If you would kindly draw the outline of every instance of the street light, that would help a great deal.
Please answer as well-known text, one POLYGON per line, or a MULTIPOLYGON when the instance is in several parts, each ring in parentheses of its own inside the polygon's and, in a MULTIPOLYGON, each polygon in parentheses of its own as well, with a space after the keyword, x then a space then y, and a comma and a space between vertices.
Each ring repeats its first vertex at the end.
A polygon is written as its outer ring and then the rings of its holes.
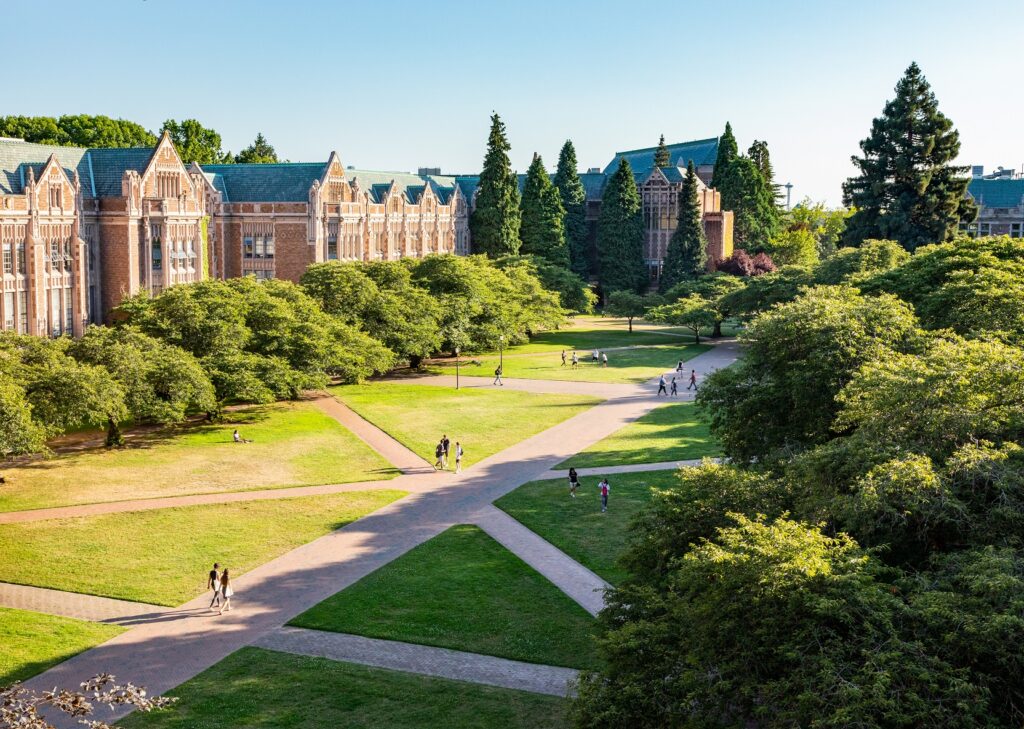
POLYGON ((505 338, 504 335, 499 335, 499 369, 503 372, 503 346, 505 338))
POLYGON ((456 360, 456 389, 458 390, 460 386, 459 379, 459 360, 460 348, 456 346, 455 350, 456 360))

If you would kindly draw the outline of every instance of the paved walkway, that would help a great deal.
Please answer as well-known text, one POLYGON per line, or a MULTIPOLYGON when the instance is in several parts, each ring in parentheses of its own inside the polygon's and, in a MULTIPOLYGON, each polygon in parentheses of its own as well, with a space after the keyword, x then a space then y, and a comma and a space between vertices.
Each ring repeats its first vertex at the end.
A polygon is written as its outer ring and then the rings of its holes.
POLYGON ((140 621, 156 619, 172 612, 165 607, 28 586, 0 583, 0 607, 20 609, 96 622, 111 623, 122 625, 132 625, 140 621))
MULTIPOLYGON (((700 465, 704 459, 688 460, 608 466, 577 468, 577 476, 598 476, 615 474, 669 470, 700 465)), ((562 470, 551 470, 541 474, 540 479, 549 479, 568 478, 568 469, 562 470)), ((716 462, 721 459, 708 459, 716 462)))
MULTIPOLYGON (((43 690, 58 686, 74 686, 97 673, 112 672, 156 694, 165 693, 243 646, 248 645, 286 624, 292 618, 453 525, 468 522, 499 497, 532 480, 661 404, 648 384, 622 387, 616 396, 476 464, 461 475, 445 478, 443 474, 419 474, 400 477, 406 484, 419 486, 413 493, 353 523, 276 558, 235 579, 235 610, 220 617, 205 610, 209 599, 205 594, 180 607, 172 619, 159 618, 143 623, 97 647, 73 657, 25 683, 28 687, 43 690)), ((689 361, 702 375, 735 361, 737 346, 725 343, 689 361)), ((57 727, 74 727, 74 723, 56 721, 57 727)))
POLYGON ((472 518, 472 522, 546 578, 595 617, 604 606, 603 594, 605 590, 611 588, 610 584, 495 506, 488 505, 481 508, 472 518))
POLYGON ((254 643, 257 647, 300 655, 314 656, 388 669, 557 696, 566 696, 579 672, 573 669, 529 663, 435 647, 289 627, 283 627, 262 636, 254 643))

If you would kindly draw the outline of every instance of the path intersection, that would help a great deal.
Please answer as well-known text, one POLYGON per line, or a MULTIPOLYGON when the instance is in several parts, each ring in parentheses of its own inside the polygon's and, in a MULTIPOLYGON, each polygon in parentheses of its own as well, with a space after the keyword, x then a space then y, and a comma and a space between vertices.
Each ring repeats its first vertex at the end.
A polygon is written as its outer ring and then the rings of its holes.
MULTIPOLYGON (((346 526, 288 552, 234 579, 237 607, 221 617, 210 613, 207 593, 173 609, 137 603, 0 583, 0 605, 123 625, 129 629, 105 643, 77 655, 25 682, 27 687, 45 691, 57 686, 72 687, 96 674, 108 672, 146 687, 151 694, 166 693, 239 649, 251 645, 512 688, 564 696, 575 671, 428 647, 342 635, 310 636, 311 631, 285 627, 288 621, 456 524, 475 524, 594 615, 601 609, 607 582, 494 506, 494 500, 531 481, 565 476, 554 467, 664 403, 651 382, 633 385, 599 383, 508 379, 505 387, 529 392, 583 394, 604 398, 602 403, 466 468, 462 474, 436 473, 424 459, 332 398, 321 398, 316 403, 402 471, 402 475, 387 481, 150 499, 0 514, 0 523, 202 504, 268 499, 384 488, 405 491, 408 495, 346 526)), ((702 377, 735 361, 739 350, 735 341, 722 341, 686 363, 702 377)), ((581 474, 624 472, 676 467, 676 462, 581 470, 581 474)), ((454 377, 441 375, 414 379, 421 384, 454 385, 454 377)), ((461 377, 461 387, 491 387, 491 378, 461 377)), ((58 727, 78 725, 51 717, 58 727)))

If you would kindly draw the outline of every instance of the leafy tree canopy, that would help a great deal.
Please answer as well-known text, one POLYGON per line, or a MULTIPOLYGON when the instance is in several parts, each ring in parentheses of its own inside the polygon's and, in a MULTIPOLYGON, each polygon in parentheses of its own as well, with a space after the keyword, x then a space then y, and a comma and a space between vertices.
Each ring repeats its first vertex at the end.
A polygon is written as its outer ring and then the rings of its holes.
POLYGON ((51 117, 5 116, 0 118, 0 136, 18 138, 34 143, 69 146, 105 148, 114 147, 118 148, 152 146, 156 144, 157 138, 142 126, 130 121, 99 115, 65 115, 58 118, 51 117))
POLYGON ((235 156, 234 162, 239 163, 275 163, 280 162, 274 148, 265 138, 262 133, 258 133, 253 143, 249 146, 245 148, 235 156))

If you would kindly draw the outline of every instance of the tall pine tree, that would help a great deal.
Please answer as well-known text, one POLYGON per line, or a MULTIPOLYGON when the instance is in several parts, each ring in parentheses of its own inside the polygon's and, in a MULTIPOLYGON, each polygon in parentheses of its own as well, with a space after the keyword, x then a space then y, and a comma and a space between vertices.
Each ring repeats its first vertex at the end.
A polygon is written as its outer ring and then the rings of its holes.
MULTIPOLYGON (((765 248, 779 232, 781 224, 780 216, 771 186, 764 178, 754 161, 745 156, 737 157, 730 165, 731 207, 734 214, 734 232, 738 245, 748 249, 765 248)), ((726 209, 723 195, 722 208, 726 209)))
POLYGON ((491 118, 491 126, 486 153, 478 185, 475 205, 470 221, 474 250, 494 258, 518 253, 520 246, 519 231, 520 223, 519 197, 517 180, 511 169, 508 153, 510 149, 504 125, 498 114, 494 113, 491 118))
POLYGON ((671 163, 670 153, 665 144, 665 140, 664 135, 661 135, 654 156, 654 167, 660 168, 669 167, 671 163))
POLYGON ((521 253, 540 256, 553 264, 569 268, 569 255, 565 240, 564 221, 565 214, 561 201, 559 192, 553 185, 547 173, 540 155, 535 154, 527 173, 520 204, 521 212, 520 238, 522 242, 521 253))
POLYGON ((578 163, 574 147, 571 141, 567 139, 560 152, 554 183, 559 192, 565 213, 565 233, 570 259, 571 270, 585 279, 590 275, 590 263, 587 242, 588 235, 585 213, 586 196, 584 187, 578 173, 578 163))
MULTIPOLYGON (((738 146, 729 122, 726 122, 725 129, 719 140, 716 159, 713 170, 712 186, 721 192, 723 183, 725 183, 730 171, 730 163, 738 157, 738 146)), ((725 200, 723 196, 723 209, 727 209, 725 205, 725 200)))
POLYGON ((859 143, 864 156, 851 158, 860 173, 843 184, 844 203, 857 209, 846 225, 844 244, 857 245, 867 239, 892 239, 911 251, 923 245, 943 242, 955 234, 960 220, 974 220, 976 208, 966 195, 968 181, 967 168, 953 165, 960 148, 959 136, 951 121, 939 111, 937 99, 916 63, 912 63, 895 88, 896 97, 886 103, 882 115, 873 121, 870 136, 859 143))
POLYGON ((640 291, 647 282, 647 271, 643 256, 644 231, 640 196, 629 161, 623 158, 619 166, 608 181, 604 190, 597 234, 597 245, 600 264, 600 281, 606 301, 611 292, 619 290, 640 291))
POLYGON ((693 162, 690 161, 678 197, 677 226, 669 242, 660 280, 660 289, 663 293, 683 280, 695 278, 707 272, 707 242, 702 222, 702 212, 699 197, 699 185, 693 162))
POLYGON ((758 169, 764 179, 768 184, 773 192, 773 197, 777 204, 781 203, 782 196, 780 186, 775 183, 773 167, 771 161, 767 141, 755 140, 748 150, 748 155, 758 169))

